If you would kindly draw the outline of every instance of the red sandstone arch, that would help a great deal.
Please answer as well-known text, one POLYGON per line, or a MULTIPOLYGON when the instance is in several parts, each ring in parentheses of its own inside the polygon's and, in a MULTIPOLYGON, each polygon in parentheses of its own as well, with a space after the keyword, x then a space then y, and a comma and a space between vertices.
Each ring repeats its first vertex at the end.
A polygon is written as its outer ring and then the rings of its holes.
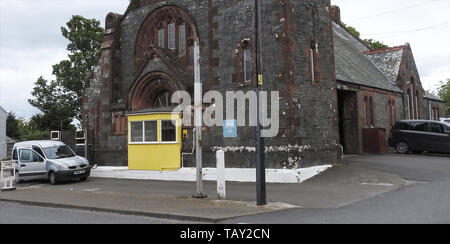
POLYGON ((174 21, 183 21, 189 28, 190 33, 193 38, 197 38, 199 37, 197 25, 196 26, 195 21, 185 10, 178 6, 174 5, 167 5, 159 8, 150 13, 144 21, 141 26, 139 30, 135 45, 134 60, 135 66, 137 71, 141 70, 143 66, 147 63, 151 56, 153 47, 152 42, 155 36, 154 32, 160 24, 169 18, 175 18, 174 21))
POLYGON ((174 81, 170 76, 163 72, 158 71, 154 71, 149 73, 144 76, 137 82, 133 86, 130 91, 129 96, 129 102, 130 110, 133 111, 145 109, 153 107, 155 99, 159 93, 166 91, 173 93, 180 90, 185 90, 185 87, 174 81))

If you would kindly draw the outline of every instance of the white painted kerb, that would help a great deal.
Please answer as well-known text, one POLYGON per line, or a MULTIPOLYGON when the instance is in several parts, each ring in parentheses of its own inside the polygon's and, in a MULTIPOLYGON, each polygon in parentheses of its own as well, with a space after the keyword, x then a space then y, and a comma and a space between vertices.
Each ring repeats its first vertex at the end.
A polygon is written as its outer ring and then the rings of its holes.
MULTIPOLYGON (((104 167, 99 167, 91 171, 91 176, 101 178, 133 179, 146 180, 177 181, 181 181, 196 182, 196 168, 182 168, 176 171, 148 171, 128 170, 128 167, 104 167)), ((314 167, 291 170, 285 169, 266 169, 266 183, 301 183, 319 174, 332 167, 332 165, 323 165, 314 167)), ((237 182, 256 182, 256 169, 245 169, 227 168, 225 171, 225 177, 226 181, 237 182)), ((217 181, 216 170, 215 168, 203 168, 203 179, 207 181, 217 181)))

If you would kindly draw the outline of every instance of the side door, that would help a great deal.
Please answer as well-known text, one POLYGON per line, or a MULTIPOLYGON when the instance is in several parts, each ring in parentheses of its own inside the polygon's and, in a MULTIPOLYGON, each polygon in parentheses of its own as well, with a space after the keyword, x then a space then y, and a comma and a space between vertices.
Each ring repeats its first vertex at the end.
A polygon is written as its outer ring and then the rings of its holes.
POLYGON ((46 176, 46 164, 44 159, 37 153, 34 150, 30 149, 18 149, 18 157, 19 177, 30 179, 41 178, 47 177, 46 176))
POLYGON ((413 150, 428 150, 430 147, 428 140, 431 140, 428 136, 429 132, 428 131, 428 123, 426 122, 414 122, 412 125, 412 129, 409 133, 408 139, 412 145, 409 146, 411 146, 413 150))

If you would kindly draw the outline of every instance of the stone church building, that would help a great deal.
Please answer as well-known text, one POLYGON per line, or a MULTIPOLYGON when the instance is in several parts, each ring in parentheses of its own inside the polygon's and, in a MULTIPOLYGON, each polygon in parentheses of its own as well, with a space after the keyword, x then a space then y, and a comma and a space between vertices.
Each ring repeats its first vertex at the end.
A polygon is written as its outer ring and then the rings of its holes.
MULTIPOLYGON (((254 0, 218 0, 133 0, 124 14, 109 13, 106 19, 105 38, 99 65, 90 75, 84 98, 84 119, 83 126, 87 133, 91 160, 101 165, 130 165, 135 160, 152 163, 168 155, 175 155, 175 164, 181 167, 195 167, 193 151, 192 127, 171 128, 166 122, 172 107, 170 96, 180 89, 193 95, 194 85, 193 40, 198 39, 200 44, 200 74, 204 92, 214 90, 224 94, 228 91, 250 91, 257 85, 255 57, 254 0), (128 152, 132 149, 140 154, 139 160, 128 152), (168 149, 168 144, 180 145, 168 149)), ((277 137, 265 139, 266 168, 297 168, 341 161, 343 153, 362 153, 363 128, 382 128, 388 133, 394 122, 401 119, 435 119, 443 112, 441 99, 428 94, 423 90, 410 45, 380 50, 371 50, 365 43, 345 29, 340 23, 339 7, 331 6, 329 0, 263 0, 262 5, 262 31, 264 91, 280 91, 280 128, 277 137)), ((237 127, 237 138, 226 138, 222 127, 202 127, 203 162, 205 167, 215 167, 215 150, 225 150, 227 167, 255 168, 255 127, 237 127)), ((165 170, 164 165, 156 169, 165 170)))

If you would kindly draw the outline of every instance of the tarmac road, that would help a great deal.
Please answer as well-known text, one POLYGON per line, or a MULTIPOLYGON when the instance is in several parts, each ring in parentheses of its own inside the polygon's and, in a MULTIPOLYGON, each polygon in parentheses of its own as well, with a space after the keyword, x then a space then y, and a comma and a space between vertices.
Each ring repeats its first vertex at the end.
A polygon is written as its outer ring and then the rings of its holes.
MULTIPOLYGON (((302 184, 268 184, 268 201, 293 204, 302 208, 290 209, 225 220, 221 223, 388 223, 450 223, 450 157, 446 155, 387 155, 383 156, 347 156, 342 166, 337 165, 330 170, 302 184)), ((43 181, 33 181, 20 184, 19 188, 32 192, 51 192, 69 194, 121 195, 132 196, 151 196, 160 197, 166 194, 178 197, 181 202, 186 201, 195 188, 195 183, 106 179, 92 178, 85 182, 68 182, 54 187, 43 181)), ((14 203, 0 202, 0 223, 168 223, 187 223, 181 221, 147 217, 80 210, 27 206, 14 203)), ((249 202, 254 201, 255 188, 253 183, 227 183, 227 189, 230 200, 245 201, 249 202)), ((214 200, 215 183, 211 182, 205 182, 205 188, 214 200)))
POLYGON ((62 208, 54 208, 31 206, 24 205, 13 203, 2 202, 0 205, 0 224, 191 224, 195 222, 188 222, 140 216, 126 215, 102 212, 86 211, 62 208))
POLYGON ((361 223, 365 224, 372 223, 405 223, 409 224, 420 223, 450 223, 450 157, 446 155, 388 155, 384 156, 361 156, 347 157, 346 161, 349 165, 360 166, 400 175, 413 183, 398 189, 339 208, 319 209, 294 209, 248 217, 244 217, 226 221, 226 223, 319 223, 343 223, 356 224, 361 223))

